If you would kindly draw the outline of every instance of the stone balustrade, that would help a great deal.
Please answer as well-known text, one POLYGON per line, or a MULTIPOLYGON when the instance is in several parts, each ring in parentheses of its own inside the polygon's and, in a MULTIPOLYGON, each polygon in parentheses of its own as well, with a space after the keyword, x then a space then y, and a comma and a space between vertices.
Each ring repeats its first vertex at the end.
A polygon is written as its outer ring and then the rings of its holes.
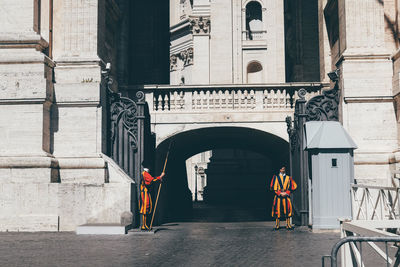
POLYGON ((149 104, 150 112, 188 112, 229 110, 240 111, 286 111, 292 111, 294 102, 298 98, 297 93, 299 89, 304 88, 307 90, 306 100, 316 95, 320 94, 321 90, 324 85, 319 83, 315 84, 301 84, 256 85, 256 86, 243 85, 231 86, 233 85, 219 86, 221 85, 211 86, 145 86, 144 90, 146 95, 146 100, 149 104))

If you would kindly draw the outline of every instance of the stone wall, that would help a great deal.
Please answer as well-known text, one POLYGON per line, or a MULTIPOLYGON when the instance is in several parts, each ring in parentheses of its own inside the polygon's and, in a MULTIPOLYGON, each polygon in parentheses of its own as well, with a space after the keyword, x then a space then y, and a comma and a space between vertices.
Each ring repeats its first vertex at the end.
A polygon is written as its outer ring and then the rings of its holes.
MULTIPOLYGON (((385 7, 388 1, 381 2, 372 0, 364 1, 355 0, 349 1, 338 0, 339 36, 335 44, 331 43, 332 53, 332 62, 340 71, 341 107, 341 122, 359 147, 355 152, 355 178, 361 183, 370 183, 389 184, 390 173, 398 145, 395 110, 393 104, 392 82, 393 78, 391 52, 388 48, 384 25, 385 17, 385 7)), ((328 1, 329 4, 335 1, 328 1)))
POLYGON ((105 24, 98 24, 99 5, 111 6, 115 9, 112 15, 109 11, 102 19, 109 21, 110 16, 117 20, 118 7, 113 0, 99 2, 94 0, 84 2, 75 0, 55 1, 52 16, 49 16, 49 6, 41 1, 19 0, 21 1, 6 1, 1 7, 6 10, 0 20, 0 130, 1 139, 0 144, 0 231, 73 231, 77 225, 88 223, 120 223, 121 215, 134 209, 130 199, 135 198, 135 186, 130 178, 102 156, 104 137, 103 123, 105 119, 101 99, 101 71, 104 60, 115 60, 115 55, 112 51, 115 43, 103 34, 103 41, 99 42, 105 24))

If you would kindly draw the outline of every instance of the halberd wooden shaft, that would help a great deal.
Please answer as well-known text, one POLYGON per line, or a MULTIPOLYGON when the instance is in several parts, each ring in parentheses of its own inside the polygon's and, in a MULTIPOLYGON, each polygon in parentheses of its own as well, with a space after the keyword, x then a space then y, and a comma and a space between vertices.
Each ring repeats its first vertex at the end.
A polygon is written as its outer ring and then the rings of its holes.
MULTIPOLYGON (((154 218, 155 215, 158 202, 159 196, 161 189, 162 185, 162 181, 159 186, 157 195, 155 204, 154 209, 152 216, 152 218, 150 226, 150 231, 152 228, 152 226, 154 218)), ((166 157, 163 169, 163 170, 162 174, 163 173, 165 172, 166 166, 167 163, 170 150, 170 149, 172 142, 170 142, 166 157)))

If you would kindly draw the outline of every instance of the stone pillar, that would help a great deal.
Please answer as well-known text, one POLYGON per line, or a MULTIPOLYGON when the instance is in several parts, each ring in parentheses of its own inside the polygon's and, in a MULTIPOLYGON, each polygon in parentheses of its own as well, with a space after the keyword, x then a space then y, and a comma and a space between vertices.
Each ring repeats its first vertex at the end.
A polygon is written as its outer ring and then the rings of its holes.
POLYGON ((57 65, 55 69, 55 79, 56 83, 54 87, 55 97, 55 105, 53 109, 54 153, 60 163, 61 182, 71 182, 84 179, 88 182, 104 183, 104 161, 100 158, 101 148, 101 125, 102 115, 100 101, 101 61, 97 54, 101 50, 98 46, 98 5, 97 0, 84 1, 70 0, 54 2, 54 30, 55 34, 53 55, 57 65), (89 171, 82 171, 79 166, 91 164, 89 162, 95 165, 89 166, 91 175, 87 175, 89 171))
POLYGON ((246 23, 246 8, 242 8, 241 11, 241 16, 242 28, 241 26, 242 32, 242 40, 247 40, 246 23))
POLYGON ((86 1, 74 0, 64 0, 54 2, 54 48, 53 56, 56 63, 54 92, 55 98, 52 113, 52 120, 54 140, 54 149, 53 153, 59 162, 60 186, 59 202, 60 230, 74 230, 77 225, 88 223, 119 223, 123 212, 130 211, 130 181, 115 181, 113 177, 107 175, 106 163, 101 154, 104 147, 102 143, 106 141, 103 121, 107 120, 103 111, 104 106, 105 88, 101 84, 101 70, 104 63, 111 62, 111 73, 115 73, 116 67, 115 61, 116 55, 112 53, 118 29, 117 23, 120 11, 114 1, 106 1, 90 0, 86 1))
POLYGON ((332 49, 332 60, 340 70, 340 86, 342 97, 341 119, 345 128, 354 139, 359 148, 355 151, 355 178, 362 182, 373 182, 382 185, 389 184, 390 169, 393 153, 398 147, 397 142, 396 121, 392 91, 392 63, 390 53, 387 49, 385 43, 384 7, 379 1, 371 0, 338 0, 339 36, 338 40, 335 44, 331 44, 332 49))
POLYGON ((393 64, 393 78, 392 82, 393 88, 393 92, 395 107, 396 114, 397 128, 397 140, 399 148, 397 150, 395 154, 393 159, 396 164, 396 170, 400 169, 399 168, 400 158, 400 145, 399 147, 400 141, 400 49, 398 49, 396 53, 395 52, 392 58, 393 64))
POLYGON ((57 167, 57 162, 51 155, 53 148, 50 121, 50 111, 54 97, 53 90, 53 72, 54 62, 45 55, 49 44, 49 21, 41 20, 39 14, 49 12, 47 4, 39 5, 39 1, 23 0, 13 1, 7 0, 2 2, 2 15, 0 19, 0 143, 0 204, 2 211, 0 215, 0 231, 10 230, 31 231, 37 228, 48 231, 57 230, 57 204, 55 200, 56 186, 53 182, 58 182, 57 167))
POLYGON ((193 59, 192 80, 192 84, 210 84, 210 17, 204 17, 200 16, 198 17, 190 17, 191 21, 190 20, 192 30, 193 38, 193 59))
POLYGON ((280 83, 285 82, 285 45, 284 12, 284 1, 267 1, 266 6, 267 11, 271 12, 271 14, 267 14, 266 18, 266 22, 263 21, 264 25, 266 24, 267 56, 265 63, 264 70, 264 77, 265 82, 270 83, 280 83))
POLYGON ((324 13, 324 7, 326 6, 327 0, 318 0, 318 19, 319 45, 320 79, 321 82, 329 82, 329 79, 327 75, 328 72, 332 71, 332 64, 330 54, 330 50, 328 36, 326 28, 326 23, 324 13))

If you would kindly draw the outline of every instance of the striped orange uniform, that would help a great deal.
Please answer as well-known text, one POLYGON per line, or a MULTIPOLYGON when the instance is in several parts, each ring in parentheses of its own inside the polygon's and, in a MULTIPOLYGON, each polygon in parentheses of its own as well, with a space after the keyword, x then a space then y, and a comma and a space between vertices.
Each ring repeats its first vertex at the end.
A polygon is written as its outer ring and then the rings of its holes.
POLYGON ((297 188, 297 184, 294 181, 291 176, 279 174, 278 176, 274 175, 271 181, 270 189, 275 192, 272 209, 272 217, 279 219, 283 217, 288 218, 292 217, 293 213, 292 202, 291 204, 290 194, 297 188), (284 196, 280 196, 281 192, 284 192, 288 195, 284 196))
POLYGON ((152 211, 152 204, 151 195, 149 191, 149 187, 153 181, 161 180, 161 177, 159 177, 153 178, 148 172, 144 171, 143 172, 142 174, 143 178, 140 186, 141 196, 141 200, 140 213, 146 215, 151 213, 152 211))

